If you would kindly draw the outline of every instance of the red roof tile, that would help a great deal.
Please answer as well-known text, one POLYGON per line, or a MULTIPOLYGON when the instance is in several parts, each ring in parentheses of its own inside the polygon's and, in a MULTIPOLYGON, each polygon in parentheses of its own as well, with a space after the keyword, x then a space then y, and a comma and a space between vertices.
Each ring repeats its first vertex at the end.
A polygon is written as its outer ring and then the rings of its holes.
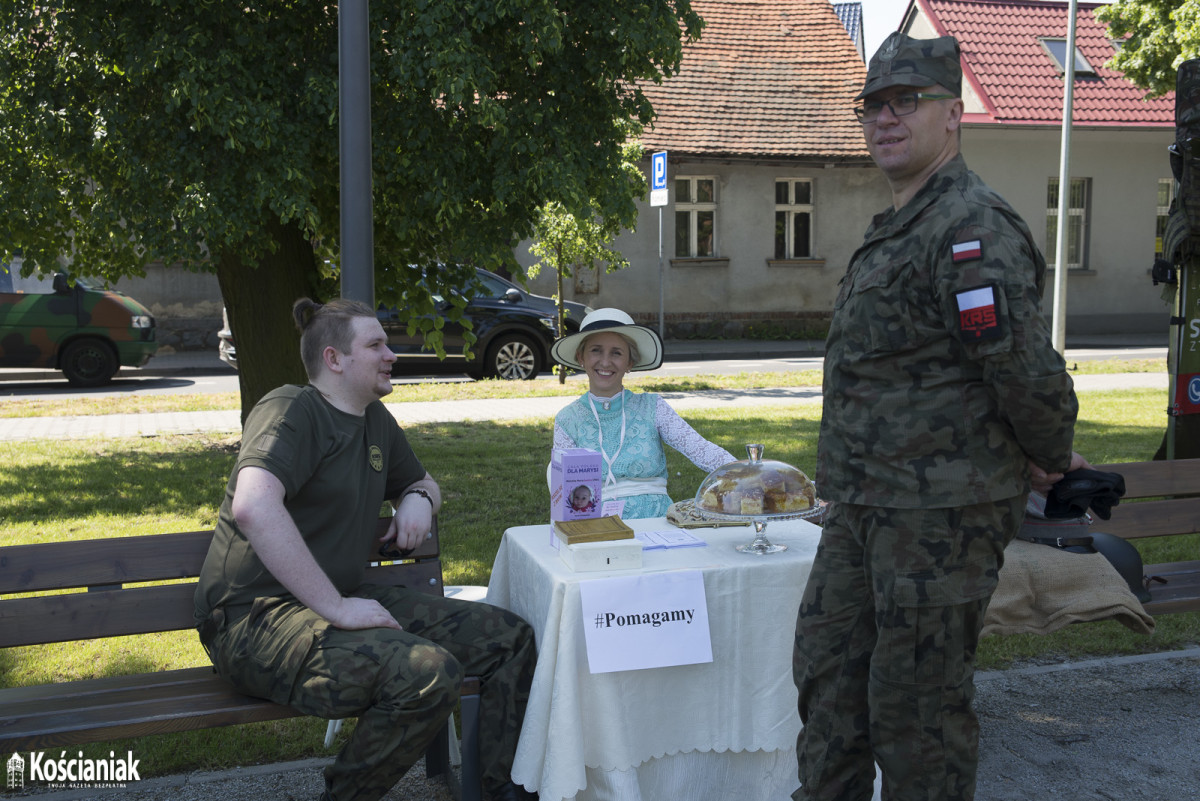
MULTIPOLYGON (((1068 3, 1031 0, 915 0, 918 10, 933 21, 939 32, 955 36, 962 46, 966 80, 974 86, 996 122, 1012 124, 1061 124, 1064 87, 1063 79, 1039 40, 1043 37, 1066 39, 1068 22, 1068 3)), ((1103 3, 1077 3, 1076 47, 1096 71, 1094 76, 1077 75, 1073 93, 1073 125, 1174 127, 1174 93, 1150 99, 1121 73, 1105 66, 1115 53, 1105 27, 1093 14, 1103 3)))
POLYGON ((674 155, 735 158, 796 159, 816 161, 864 161, 868 159, 859 125, 852 114, 853 99, 865 80, 865 67, 829 0, 693 0, 692 5, 706 23, 699 41, 685 45, 680 73, 657 85, 643 86, 659 117, 641 138, 646 150, 667 149, 674 155))

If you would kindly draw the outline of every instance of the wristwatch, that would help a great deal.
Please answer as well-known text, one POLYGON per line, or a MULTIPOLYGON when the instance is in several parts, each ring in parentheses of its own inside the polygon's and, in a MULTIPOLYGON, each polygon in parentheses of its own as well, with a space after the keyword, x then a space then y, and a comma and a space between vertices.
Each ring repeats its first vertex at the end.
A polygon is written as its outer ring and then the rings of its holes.
POLYGON ((430 493, 424 489, 420 488, 415 488, 407 491, 402 494, 401 500, 410 495, 416 494, 425 498, 430 503, 431 508, 435 505, 432 497, 430 493))

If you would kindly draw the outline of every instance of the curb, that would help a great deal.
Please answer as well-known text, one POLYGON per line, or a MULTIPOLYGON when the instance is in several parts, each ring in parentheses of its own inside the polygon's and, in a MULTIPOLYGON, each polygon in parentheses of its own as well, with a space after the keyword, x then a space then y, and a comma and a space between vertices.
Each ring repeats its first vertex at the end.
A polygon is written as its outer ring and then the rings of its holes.
POLYGON ((1017 675, 1038 675, 1103 667, 1117 667, 1188 658, 1200 658, 1200 646, 1180 650, 1097 658, 1076 662, 1069 662, 1009 669, 982 671, 975 674, 976 683, 1017 675))

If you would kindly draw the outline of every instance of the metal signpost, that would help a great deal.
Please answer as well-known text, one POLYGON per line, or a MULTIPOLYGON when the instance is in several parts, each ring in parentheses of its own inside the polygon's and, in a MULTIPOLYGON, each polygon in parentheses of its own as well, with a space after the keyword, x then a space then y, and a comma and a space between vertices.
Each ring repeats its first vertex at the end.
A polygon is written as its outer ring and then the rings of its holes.
POLYGON ((664 287, 663 238, 662 206, 667 205, 669 197, 667 186, 667 151, 660 151, 652 154, 651 185, 651 207, 658 207, 658 258, 659 280, 659 322, 658 331, 660 338, 665 339, 664 306, 664 287))

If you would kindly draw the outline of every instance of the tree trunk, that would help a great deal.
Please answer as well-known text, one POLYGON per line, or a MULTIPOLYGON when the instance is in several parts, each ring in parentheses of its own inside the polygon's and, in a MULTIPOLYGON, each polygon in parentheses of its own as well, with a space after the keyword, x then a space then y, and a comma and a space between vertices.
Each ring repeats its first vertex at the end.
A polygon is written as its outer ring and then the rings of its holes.
POLYGON ((299 354, 299 334, 292 317, 292 306, 297 299, 311 294, 315 275, 315 258, 311 245, 298 225, 274 221, 269 227, 277 247, 275 252, 266 254, 256 265, 248 266, 238 258, 236 248, 221 253, 217 263, 217 275, 237 352, 242 424, 256 403, 268 392, 284 384, 305 384, 307 379, 299 354))

